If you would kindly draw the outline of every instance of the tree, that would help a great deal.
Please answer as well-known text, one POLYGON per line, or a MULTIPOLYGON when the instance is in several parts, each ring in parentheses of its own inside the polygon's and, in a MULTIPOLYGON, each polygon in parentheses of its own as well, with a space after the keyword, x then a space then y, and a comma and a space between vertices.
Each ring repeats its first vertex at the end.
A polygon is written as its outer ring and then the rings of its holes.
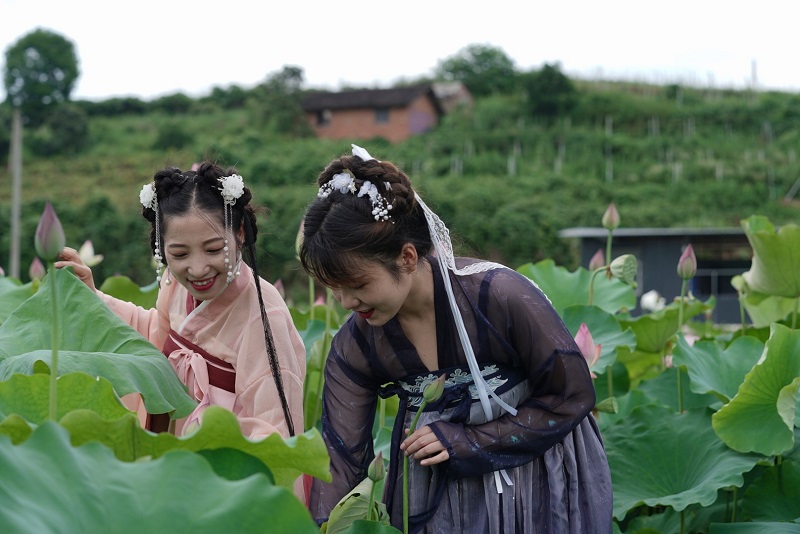
POLYGON ((50 112, 42 125, 32 132, 29 145, 32 152, 37 155, 48 156, 59 154, 78 153, 85 149, 89 141, 89 135, 88 116, 82 108, 72 103, 57 106, 50 112))
POLYGON ((301 88, 303 81, 303 69, 296 66, 284 66, 281 71, 269 75, 253 92, 262 107, 263 118, 269 129, 277 133, 286 134, 298 137, 307 136, 310 132, 301 103, 301 88))
POLYGON ((459 81, 465 84, 473 95, 477 97, 495 94, 509 94, 517 87, 518 76, 512 61, 501 48, 488 45, 473 44, 468 46, 453 56, 442 61, 436 69, 436 74, 439 79, 450 81, 459 81))
POLYGON ((558 63, 553 65, 545 64, 543 68, 537 71, 533 71, 524 76, 522 83, 527 94, 529 111, 531 115, 551 119, 570 112, 577 103, 578 93, 572 81, 565 75, 561 71, 558 63))
POLYGON ((79 75, 78 62, 73 43, 61 35, 42 29, 37 29, 23 37, 7 50, 4 77, 4 82, 8 100, 14 108, 19 109, 27 123, 36 126, 43 122, 51 108, 69 100, 76 81, 79 75))

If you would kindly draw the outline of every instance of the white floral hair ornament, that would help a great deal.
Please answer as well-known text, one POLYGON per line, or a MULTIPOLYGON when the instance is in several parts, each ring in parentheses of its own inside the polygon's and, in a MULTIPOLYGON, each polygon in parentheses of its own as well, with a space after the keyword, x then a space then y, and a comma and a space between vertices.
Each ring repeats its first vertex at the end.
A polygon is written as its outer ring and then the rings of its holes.
POLYGON ((160 215, 158 207, 158 200, 154 182, 151 182, 143 186, 139 196, 140 201, 144 208, 149 208, 153 210, 155 214, 155 238, 153 259, 155 264, 156 279, 158 283, 162 280, 162 276, 165 266, 161 252, 161 243, 160 234, 161 228, 160 219, 160 215))
POLYGON ((390 216, 388 212, 392 209, 392 205, 387 203, 374 184, 369 181, 364 181, 362 186, 357 195, 359 198, 366 194, 370 199, 373 208, 372 213, 376 221, 386 221, 390 220, 390 216))
POLYGON ((221 195, 224 203, 224 226, 225 230, 224 247, 226 269, 227 283, 230 284, 234 278, 239 276, 238 266, 235 272, 232 264, 228 237, 232 231, 232 208, 236 202, 244 193, 244 187, 243 178, 237 174, 232 174, 230 176, 219 178, 221 195))
MULTIPOLYGON (((391 217, 389 213, 392 207, 380 193, 376 185, 369 181, 365 180, 360 189, 356 185, 355 180, 348 170, 344 172, 336 174, 326 183, 320 187, 317 196, 320 198, 327 198, 333 191, 337 190, 342 194, 352 193, 358 197, 368 196, 372 205, 372 215, 376 221, 390 221, 391 217)), ((353 155, 360 157, 363 161, 376 160, 366 150, 352 143, 353 155)), ((388 181, 383 183, 387 191, 391 190, 391 185, 388 181)))
POLYGON ((349 172, 335 174, 326 184, 325 184, 319 188, 318 197, 323 198, 327 198, 333 190, 338 190, 340 193, 345 194, 349 191, 350 193, 355 194, 357 190, 354 178, 349 172))
POLYGON ((237 174, 232 174, 232 175, 218 179, 222 186, 220 188, 222 196, 227 206, 235 204, 236 200, 242 196, 244 192, 244 187, 243 178, 237 174))

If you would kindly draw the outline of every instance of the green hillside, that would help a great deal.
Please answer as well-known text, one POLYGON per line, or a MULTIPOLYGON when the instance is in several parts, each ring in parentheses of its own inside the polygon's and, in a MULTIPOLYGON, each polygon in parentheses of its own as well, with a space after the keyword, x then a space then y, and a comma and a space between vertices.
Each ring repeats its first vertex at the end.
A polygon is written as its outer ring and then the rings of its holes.
MULTIPOLYGON (((33 258, 33 233, 45 201, 52 202, 66 229, 68 244, 77 248, 88 238, 106 259, 94 270, 98 280, 119 272, 144 285, 152 281, 144 220, 139 215, 138 191, 164 164, 186 168, 206 154, 225 164, 235 164, 261 204, 270 210, 261 220, 260 243, 262 274, 272 281, 281 279, 293 295, 301 295, 307 284, 294 257, 294 241, 305 204, 315 196, 314 178, 330 159, 349 151, 350 141, 359 143, 377 157, 395 162, 409 174, 429 203, 449 225, 463 252, 489 257, 512 266, 549 257, 570 268, 577 266, 574 245, 557 238, 558 230, 574 226, 598 226, 609 201, 617 205, 624 227, 731 227, 753 214, 767 215, 777 225, 800 218, 800 195, 792 195, 800 176, 800 95, 795 94, 577 81, 577 102, 568 115, 536 116, 523 92, 477 98, 473 109, 450 114, 436 130, 393 146, 381 139, 354 139, 343 142, 321 141, 306 134, 284 99, 262 89, 234 95, 216 90, 209 97, 194 100, 178 95, 146 103, 131 99, 76 104, 89 120, 85 146, 66 155, 38 155, 51 133, 41 128, 24 132, 21 278, 27 281, 27 267, 33 258)), ((4 146, 0 174, 0 265, 7 269, 9 252, 11 179, 4 146)), ((7 129, 0 142, 7 143, 7 129)))

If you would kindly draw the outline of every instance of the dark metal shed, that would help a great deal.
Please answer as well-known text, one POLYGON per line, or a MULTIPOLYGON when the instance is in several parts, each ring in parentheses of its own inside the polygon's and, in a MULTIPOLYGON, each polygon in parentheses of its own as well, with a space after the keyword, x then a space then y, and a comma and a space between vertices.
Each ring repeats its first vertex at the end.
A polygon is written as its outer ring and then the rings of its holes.
MULTIPOLYGON (((636 292, 637 298, 651 290, 656 290, 669 302, 680 296, 682 282, 677 273, 677 266, 680 256, 687 245, 691 244, 697 258, 698 270, 689 287, 695 297, 706 300, 712 295, 717 299, 712 320, 719 323, 740 323, 738 294, 731 284, 733 276, 742 274, 751 267, 752 249, 742 228, 619 228, 613 231, 612 258, 627 253, 635 255, 639 264, 639 269, 636 292)), ((605 228, 578 227, 561 230, 559 237, 579 240, 580 260, 582 266, 587 267, 592 257, 598 249, 605 250, 608 232, 605 228)), ((634 314, 642 312, 638 304, 634 314)))

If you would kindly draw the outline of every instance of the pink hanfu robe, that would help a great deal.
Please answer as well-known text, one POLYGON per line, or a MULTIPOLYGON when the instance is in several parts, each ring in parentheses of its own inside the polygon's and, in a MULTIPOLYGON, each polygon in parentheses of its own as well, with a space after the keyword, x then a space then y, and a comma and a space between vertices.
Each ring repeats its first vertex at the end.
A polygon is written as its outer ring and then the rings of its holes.
MULTIPOLYGON (((202 422, 202 413, 209 405, 223 406, 236 415, 243 434, 253 440, 260 440, 277 431, 285 438, 290 436, 277 388, 270 368, 259 304, 251 268, 243 265, 237 278, 217 297, 208 301, 196 302, 184 287, 174 281, 169 286, 162 282, 154 309, 147 309, 96 291, 117 315, 165 353, 181 381, 187 386, 189 393, 198 403, 198 407, 187 417, 174 422, 173 432, 180 437, 202 422), (228 386, 214 385, 208 376, 228 373, 228 386)), ((260 278, 264 303, 278 357, 283 387, 296 434, 304 432, 303 407, 303 386, 306 370, 306 354, 302 340, 293 323, 287 306, 274 286, 260 278)), ((140 414, 140 420, 144 427, 146 417, 140 396, 123 398, 127 406, 140 414)), ((298 479, 294 492, 305 502, 302 480, 298 479)))

